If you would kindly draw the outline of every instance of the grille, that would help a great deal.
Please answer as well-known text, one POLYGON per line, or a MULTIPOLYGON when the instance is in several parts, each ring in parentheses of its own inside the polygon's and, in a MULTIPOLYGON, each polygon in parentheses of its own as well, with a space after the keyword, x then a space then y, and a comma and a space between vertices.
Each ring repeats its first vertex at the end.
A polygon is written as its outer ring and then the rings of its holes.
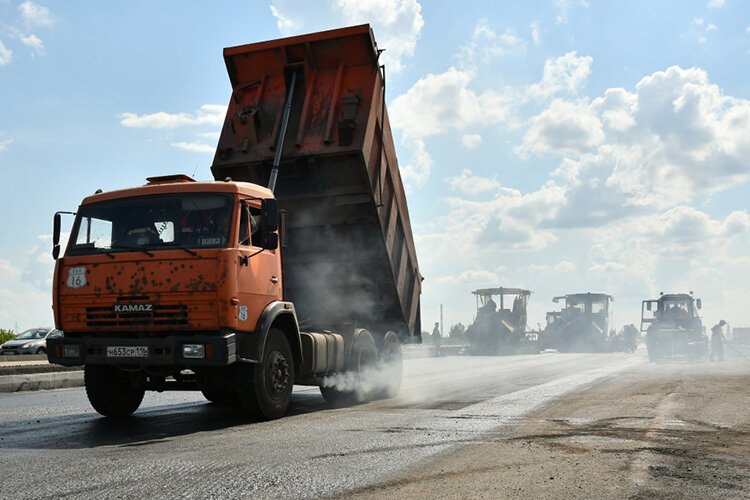
POLYGON ((86 310, 86 316, 87 326, 92 327, 117 327, 140 326, 182 326, 188 324, 188 313, 186 305, 159 305, 155 304, 152 311, 134 312, 114 312, 112 306, 108 307, 88 307, 86 310))

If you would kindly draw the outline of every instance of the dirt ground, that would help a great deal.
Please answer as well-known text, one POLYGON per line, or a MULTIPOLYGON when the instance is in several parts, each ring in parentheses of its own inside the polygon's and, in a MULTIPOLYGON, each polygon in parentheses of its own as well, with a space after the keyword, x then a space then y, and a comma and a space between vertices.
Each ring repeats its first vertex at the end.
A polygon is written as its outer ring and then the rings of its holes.
POLYGON ((750 360, 728 353, 728 360, 724 362, 646 364, 642 370, 611 377, 484 436, 484 440, 457 447, 433 460, 376 486, 348 494, 348 498, 720 498, 750 498, 750 360))

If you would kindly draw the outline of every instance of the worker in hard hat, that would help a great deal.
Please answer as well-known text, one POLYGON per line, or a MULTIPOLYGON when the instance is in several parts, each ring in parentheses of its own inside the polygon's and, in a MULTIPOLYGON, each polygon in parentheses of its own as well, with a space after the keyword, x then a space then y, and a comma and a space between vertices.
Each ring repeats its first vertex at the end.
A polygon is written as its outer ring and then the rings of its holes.
POLYGON ((723 361, 723 349, 724 337, 722 329, 723 326, 726 325, 726 321, 722 319, 719 323, 713 326, 711 330, 711 341, 710 360, 713 361, 715 355, 718 355, 718 361, 723 361))

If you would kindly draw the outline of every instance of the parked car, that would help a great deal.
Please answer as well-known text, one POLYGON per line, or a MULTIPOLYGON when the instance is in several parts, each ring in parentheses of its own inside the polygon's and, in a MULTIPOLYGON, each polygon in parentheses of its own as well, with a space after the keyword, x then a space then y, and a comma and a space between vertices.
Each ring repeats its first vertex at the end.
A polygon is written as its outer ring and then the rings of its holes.
POLYGON ((23 332, 13 339, 3 343, 0 347, 0 355, 25 354, 42 354, 46 353, 46 342, 48 338, 58 338, 63 336, 63 332, 59 330, 51 328, 33 328, 23 332))

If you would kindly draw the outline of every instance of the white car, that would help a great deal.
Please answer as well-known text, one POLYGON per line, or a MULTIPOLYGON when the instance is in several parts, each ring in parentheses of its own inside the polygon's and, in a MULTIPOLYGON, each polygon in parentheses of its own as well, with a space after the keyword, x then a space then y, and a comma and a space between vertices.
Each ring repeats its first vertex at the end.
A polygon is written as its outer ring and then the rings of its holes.
POLYGON ((5 342, 0 347, 0 355, 27 354, 42 354, 46 353, 46 342, 48 338, 58 338, 63 336, 63 332, 59 330, 51 328, 33 328, 23 332, 13 339, 5 342))

